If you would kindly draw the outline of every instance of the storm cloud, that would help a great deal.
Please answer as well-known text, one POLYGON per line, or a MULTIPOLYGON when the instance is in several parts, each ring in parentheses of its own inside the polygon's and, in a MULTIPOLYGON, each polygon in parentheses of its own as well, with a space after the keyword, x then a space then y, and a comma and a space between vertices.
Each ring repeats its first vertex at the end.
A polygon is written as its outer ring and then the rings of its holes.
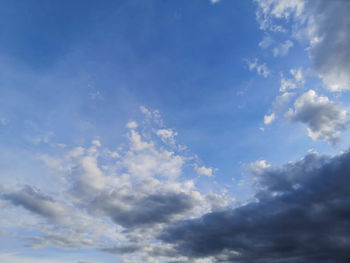
POLYGON ((160 238, 164 241, 174 245, 179 254, 192 258, 204 258, 211 257, 217 262, 350 262, 350 239, 350 152, 333 157, 321 156, 314 154, 309 154, 299 161, 287 164, 279 168, 267 168, 258 176, 256 201, 240 207, 219 212, 209 213, 197 219, 185 220, 167 228, 162 234, 160 238))

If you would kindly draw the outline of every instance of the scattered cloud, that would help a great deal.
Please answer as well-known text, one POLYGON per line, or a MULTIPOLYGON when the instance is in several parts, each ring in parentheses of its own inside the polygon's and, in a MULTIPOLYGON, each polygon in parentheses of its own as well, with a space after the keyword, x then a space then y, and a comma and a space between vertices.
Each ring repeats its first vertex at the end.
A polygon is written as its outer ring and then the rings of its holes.
POLYGON ((257 58, 256 58, 252 60, 247 60, 247 64, 249 68, 250 71, 257 70, 255 71, 259 74, 257 75, 261 75, 266 78, 267 77, 269 76, 270 72, 265 63, 263 64, 259 64, 257 58))
POLYGON ((305 81, 301 67, 297 69, 292 69, 291 68, 290 73, 293 77, 292 79, 286 79, 281 72, 281 75, 280 73, 281 78, 281 82, 280 89, 281 92, 286 92, 284 91, 300 88, 304 85, 305 81))
POLYGON ((350 48, 348 44, 350 41, 350 36, 348 32, 350 21, 348 14, 350 10, 350 1, 334 1, 322 0, 318 1, 302 0, 285 1, 273 0, 269 1, 257 0, 258 7, 257 14, 257 19, 262 30, 285 31, 281 24, 281 20, 292 23, 292 37, 299 41, 308 45, 308 50, 312 63, 314 69, 323 81, 328 90, 335 92, 350 90, 350 48))

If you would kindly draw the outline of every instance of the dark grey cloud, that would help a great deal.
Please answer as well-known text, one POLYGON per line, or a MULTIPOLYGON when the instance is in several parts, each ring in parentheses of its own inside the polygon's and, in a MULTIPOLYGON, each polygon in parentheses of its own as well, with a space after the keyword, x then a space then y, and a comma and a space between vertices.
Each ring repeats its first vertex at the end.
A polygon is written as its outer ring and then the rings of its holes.
POLYGON ((65 211, 65 206, 55 200, 51 197, 28 185, 26 185, 20 190, 5 194, 2 195, 2 198, 11 202, 13 205, 20 206, 32 212, 33 213, 52 220, 57 221, 61 219, 64 215, 65 211))
POLYGON ((298 162, 287 164, 280 168, 268 168, 260 175, 257 184, 258 189, 255 201, 238 208, 208 214, 196 219, 182 221, 166 229, 160 236, 161 240, 174 245, 179 254, 190 258, 213 257, 219 262, 342 262, 350 262, 350 152, 332 158, 310 154, 298 162))
POLYGON ((102 194, 95 199, 89 206, 89 209, 97 211, 101 211, 110 217, 115 223, 127 228, 133 228, 161 223, 165 223, 169 222, 174 218, 192 209, 196 205, 196 201, 190 194, 167 192, 150 194, 145 196, 139 196, 138 193, 123 195, 118 191, 114 191, 110 194, 102 194))
POLYGON ((121 245, 117 245, 113 247, 100 249, 103 251, 119 255, 130 254, 138 251, 141 250, 141 246, 137 244, 125 244, 121 245))

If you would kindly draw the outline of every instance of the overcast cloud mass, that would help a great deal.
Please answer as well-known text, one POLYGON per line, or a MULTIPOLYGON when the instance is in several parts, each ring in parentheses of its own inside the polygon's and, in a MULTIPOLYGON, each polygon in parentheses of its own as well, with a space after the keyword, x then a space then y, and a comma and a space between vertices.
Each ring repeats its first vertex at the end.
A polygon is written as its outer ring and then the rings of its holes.
POLYGON ((349 122, 350 54, 350 0, 270 0, 126 1, 22 1, 12 0, 1 3, 0 12, 0 262, 9 263, 229 263, 283 263, 350 262, 350 143, 349 122))

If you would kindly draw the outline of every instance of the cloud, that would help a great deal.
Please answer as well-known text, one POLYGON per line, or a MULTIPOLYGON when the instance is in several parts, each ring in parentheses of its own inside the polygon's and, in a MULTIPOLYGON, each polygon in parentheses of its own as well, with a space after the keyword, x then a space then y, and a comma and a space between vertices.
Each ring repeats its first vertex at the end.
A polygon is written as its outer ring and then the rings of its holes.
POLYGON ((137 122, 133 121, 131 121, 127 123, 126 126, 127 128, 132 129, 136 129, 138 126, 137 122))
POLYGON ((350 1, 336 1, 322 0, 318 1, 306 0, 280 1, 281 0, 257 0, 258 7, 257 14, 257 19, 262 30, 285 31, 281 23, 282 20, 292 24, 292 37, 302 43, 306 43, 313 67, 329 90, 335 92, 350 90, 350 45, 350 36, 349 32, 350 24, 350 18, 348 14, 350 11, 350 1))
POLYGON ((52 155, 47 153, 39 155, 39 160, 43 161, 49 171, 59 179, 39 190, 33 186, 24 186, 20 188, 12 185, 1 187, 1 204, 14 213, 2 211, 4 225, 18 228, 25 235, 15 234, 14 238, 25 239, 27 247, 36 248, 51 247, 65 249, 79 249, 94 248, 107 252, 117 254, 121 262, 154 262, 158 260, 181 261, 183 257, 177 256, 171 245, 159 242, 157 237, 163 228, 180 220, 196 217, 208 212, 223 210, 234 202, 234 198, 222 190, 201 193, 196 187, 195 182, 200 182, 203 177, 195 176, 195 181, 189 176, 196 172, 212 177, 213 169, 204 165, 198 166, 201 162, 197 156, 180 150, 180 147, 175 140, 176 132, 164 126, 158 111, 141 108, 144 117, 139 125, 129 124, 124 143, 114 152, 108 149, 97 139, 92 140, 88 145, 71 147, 69 145, 52 155), (21 222, 14 220, 10 224, 6 222, 19 214, 21 215, 21 222), (33 231, 27 231, 27 224, 33 231), (12 217, 5 218, 9 213, 12 217))
POLYGON ((267 125, 271 124, 274 120, 275 118, 275 113, 273 113, 269 115, 265 115, 264 118, 264 124, 267 125))
MULTIPOLYGON (((270 111, 271 113, 264 116, 264 124, 267 125, 271 124, 271 123, 283 113, 288 106, 292 98, 295 94, 296 93, 291 92, 283 92, 282 95, 277 96, 272 104, 272 108, 270 111)), ((261 129, 264 130, 264 128, 261 129)))
POLYGON ((272 36, 267 35, 266 34, 261 42, 259 42, 259 47, 262 47, 260 48, 265 49, 271 46, 274 42, 274 40, 270 37, 272 36))
POLYGON ((299 88, 305 83, 305 81, 301 67, 297 69, 292 69, 291 68, 290 73, 293 77, 292 79, 288 79, 284 78, 283 74, 281 72, 281 82, 280 91, 283 92, 288 91, 286 90, 291 90, 299 88))
POLYGON ((248 65, 250 71, 256 70, 259 76, 260 75, 261 75, 266 78, 270 73, 270 72, 265 63, 263 64, 259 64, 257 58, 254 58, 256 59, 246 61, 248 65))
POLYGON ((176 144, 175 143, 175 136, 179 135, 174 131, 171 129, 158 129, 156 133, 161 139, 164 143, 168 143, 172 145, 176 144))
POLYGON ((2 198, 9 201, 13 204, 17 206, 21 206, 26 209, 34 213, 49 219, 55 222, 58 222, 62 220, 67 212, 67 207, 55 200, 49 196, 42 193, 38 190, 31 187, 27 185, 22 189, 18 191, 7 193, 2 195, 2 198))
POLYGON ((209 177, 213 176, 213 169, 209 167, 201 166, 197 166, 196 164, 195 168, 196 172, 200 175, 204 175, 209 177))
MULTIPOLYGON (((24 263, 22 262, 31 263, 75 263, 78 261, 74 260, 60 259, 56 259, 40 257, 29 257, 23 256, 13 253, 1 253, 0 256, 0 261, 3 263, 24 263)), ((77 263, 90 263, 88 262, 95 263, 91 261, 90 261, 80 261, 77 263)), ((94 262, 96 263, 98 263, 98 262, 94 262)))
POLYGON ((196 219, 182 221, 165 229, 160 238, 165 242, 174 245, 179 255, 186 256, 190 262, 194 258, 213 259, 209 262, 287 262, 331 262, 336 261, 341 263, 350 262, 350 256, 348 252, 350 248, 349 236, 350 202, 350 153, 348 152, 334 157, 322 156, 312 153, 307 155, 299 161, 287 164, 281 167, 271 167, 264 169, 258 178, 256 200, 238 208, 210 213, 196 219))
POLYGON ((126 228, 144 227, 159 223, 167 223, 178 216, 192 209, 198 202, 195 193, 194 195, 178 192, 164 192, 147 194, 143 193, 142 194, 134 193, 131 191, 115 191, 109 194, 104 194, 97 197, 89 206, 90 209, 102 211, 112 219, 116 223, 126 228))
POLYGON ((308 135, 314 140, 325 140, 330 143, 334 144, 339 140, 342 130, 344 130, 347 122, 347 111, 341 108, 340 104, 329 100, 328 97, 322 96, 318 96, 315 91, 311 90, 301 95, 294 103, 294 110, 290 109, 285 116, 292 121, 304 123, 308 126, 308 135))
POLYGON ((285 56, 287 55, 289 51, 293 46, 294 45, 292 41, 288 40, 287 40, 282 44, 281 44, 273 49, 273 55, 276 57, 281 56, 279 57, 285 56))
POLYGON ((250 172, 255 175, 259 175, 263 173, 265 169, 269 168, 272 166, 265 160, 259 160, 244 166, 244 168, 250 172))

